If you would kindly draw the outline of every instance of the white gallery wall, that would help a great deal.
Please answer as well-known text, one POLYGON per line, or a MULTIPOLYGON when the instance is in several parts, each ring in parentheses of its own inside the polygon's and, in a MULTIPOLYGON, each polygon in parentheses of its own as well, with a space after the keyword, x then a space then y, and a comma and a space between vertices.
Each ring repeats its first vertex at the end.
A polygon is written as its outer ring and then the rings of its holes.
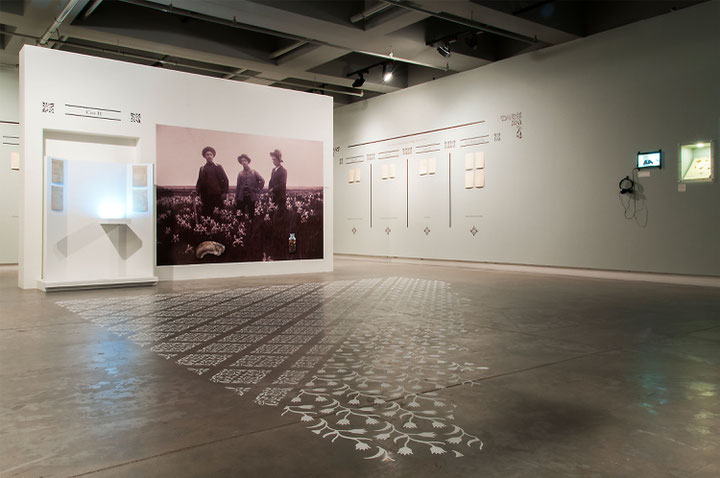
MULTIPOLYGON (((141 260, 142 266, 132 265, 129 259, 120 262, 136 272, 149 265, 150 271, 163 280, 327 271, 332 269, 332 193, 328 186, 331 180, 332 98, 275 88, 211 78, 40 48, 26 46, 21 53, 20 104, 23 142, 21 172, 19 287, 34 288, 43 280, 43 261, 48 259, 47 249, 58 248, 63 244, 43 244, 49 237, 43 226, 51 192, 43 178, 50 163, 44 157, 123 165, 156 164, 156 125, 165 125, 218 131, 323 141, 324 243, 323 259, 267 262, 223 263, 155 267, 155 234, 142 228, 133 236, 132 261, 141 260)), ((94 268, 104 274, 93 262, 107 262, 93 241, 113 242, 116 229, 104 223, 102 233, 99 221, 91 234, 74 233, 88 244, 75 251, 75 262, 63 279, 70 282, 81 270, 94 268)), ((99 201, 101 192, 91 193, 91 186, 71 186, 69 178, 63 194, 87 195, 87 202, 99 201)), ((195 161, 198 169, 204 162, 199 151, 189 151, 177 161, 195 161)), ((127 254, 126 249, 114 251, 107 246, 108 254, 127 254)), ((149 214, 153 214, 153 189, 151 185, 149 214)), ((226 155, 220 164, 231 161, 236 167, 238 162, 226 155)), ((89 171, 111 170, 99 166, 85 169, 89 171)), ((269 156, 255 160, 270 162, 269 156)), ((233 187, 235 177, 228 172, 233 187)), ((83 168, 74 168, 76 176, 83 168)))
POLYGON ((14 264, 18 262, 18 227, 20 174, 19 169, 13 169, 13 159, 18 160, 20 149, 19 139, 20 133, 18 100, 19 78, 18 69, 13 67, 0 67, 0 135, 2 139, 0 146, 0 232, 0 264, 14 264))
POLYGON ((709 2, 635 24, 514 58, 335 110, 335 249, 336 253, 691 275, 720 276, 720 185, 717 181, 679 186, 679 144, 713 140, 716 156, 720 126, 720 2, 709 2), (638 151, 663 150, 663 168, 633 172, 638 151), (619 194, 618 181, 635 174, 638 192, 633 197, 619 194))

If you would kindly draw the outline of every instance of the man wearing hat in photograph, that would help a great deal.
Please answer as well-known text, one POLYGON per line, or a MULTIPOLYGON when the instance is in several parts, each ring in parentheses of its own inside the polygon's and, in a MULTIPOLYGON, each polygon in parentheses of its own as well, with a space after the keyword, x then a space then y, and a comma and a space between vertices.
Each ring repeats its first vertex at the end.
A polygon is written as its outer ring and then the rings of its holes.
POLYGON ((213 162, 217 152, 213 147, 207 146, 201 152, 207 163, 200 168, 196 185, 196 191, 200 197, 202 205, 202 215, 211 217, 215 209, 223 210, 223 196, 227 193, 229 185, 229 180, 222 166, 213 162))
POLYGON ((248 155, 243 153, 237 158, 242 167, 242 169, 237 177, 237 182, 235 200, 235 206, 242 214, 246 215, 249 220, 253 220, 255 212, 255 207, 259 192, 263 189, 265 182, 264 178, 256 171, 248 166, 252 160, 248 155))
POLYGON ((283 161, 281 152, 277 149, 276 149, 270 153, 274 167, 268 187, 273 202, 281 212, 286 210, 286 192, 287 172, 282 163, 283 161))

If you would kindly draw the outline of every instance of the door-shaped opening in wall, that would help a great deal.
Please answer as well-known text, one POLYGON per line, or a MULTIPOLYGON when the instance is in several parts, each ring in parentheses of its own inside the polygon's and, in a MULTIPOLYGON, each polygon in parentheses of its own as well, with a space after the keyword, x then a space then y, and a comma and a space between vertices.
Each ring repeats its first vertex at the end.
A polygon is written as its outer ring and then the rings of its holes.
POLYGON ((138 138, 110 137, 51 131, 45 131, 44 138, 43 253, 42 288, 46 290, 54 288, 109 285, 123 283, 155 283, 154 273, 153 209, 148 206, 153 204, 153 165, 139 163, 138 138))

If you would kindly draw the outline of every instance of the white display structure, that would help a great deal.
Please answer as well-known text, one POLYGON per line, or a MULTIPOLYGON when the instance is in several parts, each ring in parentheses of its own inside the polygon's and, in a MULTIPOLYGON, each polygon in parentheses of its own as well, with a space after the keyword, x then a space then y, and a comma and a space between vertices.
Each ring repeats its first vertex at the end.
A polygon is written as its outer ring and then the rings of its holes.
MULTIPOLYGON (((154 274, 152 249, 154 218, 152 212, 152 165, 144 164, 59 158, 46 156, 44 211, 44 250, 43 273, 39 285, 42 290, 119 285, 155 284, 158 279, 154 274)), ((69 155, 83 157, 89 154, 81 141, 73 142, 63 148, 46 139, 46 149, 64 149, 69 155)), ((110 153, 119 148, 129 159, 133 159, 134 147, 97 144, 93 149, 110 153)))
MULTIPOLYGON (((21 53, 20 92, 21 127, 22 131, 18 285, 22 288, 43 288, 51 282, 68 283, 95 281, 97 285, 123 277, 146 277, 146 271, 162 280, 212 278, 331 271, 332 267, 332 190, 328 187, 332 177, 332 98, 324 96, 189 74, 25 45, 21 53), (92 166, 100 176, 111 173, 110 163, 118 163, 127 173, 134 164, 156 165, 156 128, 158 124, 322 142, 323 194, 323 259, 168 266, 155 267, 155 222, 154 183, 148 186, 148 214, 152 219, 152 231, 149 235, 133 216, 123 224, 99 224, 100 218, 87 213, 68 220, 68 226, 81 228, 84 221, 98 234, 97 241, 68 242, 68 248, 84 259, 61 265, 60 258, 47 252, 57 248, 56 230, 44 231, 47 204, 49 210, 52 191, 45 175, 46 156, 65 160, 70 176, 81 163, 109 163, 92 166), (125 241, 130 248, 136 234, 142 244, 132 255, 115 247, 125 241), (103 263, 92 265, 94 272, 79 264, 83 261, 103 263), (95 250, 103 240, 104 253, 95 250), (116 262, 125 255, 125 264, 116 262)), ((68 207, 84 195, 68 183, 64 198, 68 207)), ((201 167, 202 159, 198 153, 187 157, 201 167)), ((269 156, 253 160, 272 162, 269 156)), ((284 150, 283 155, 292 159, 292 153, 284 150)), ((94 183, 88 179, 82 188, 94 183)))

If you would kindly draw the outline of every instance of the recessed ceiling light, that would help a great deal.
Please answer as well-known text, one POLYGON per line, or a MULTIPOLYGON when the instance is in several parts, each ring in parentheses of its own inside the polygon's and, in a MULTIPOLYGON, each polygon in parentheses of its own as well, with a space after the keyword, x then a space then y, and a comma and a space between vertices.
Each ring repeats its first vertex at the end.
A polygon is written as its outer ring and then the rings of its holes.
POLYGON ((389 64, 383 64, 383 82, 387 82, 391 80, 393 76, 393 64, 391 63, 389 64))

